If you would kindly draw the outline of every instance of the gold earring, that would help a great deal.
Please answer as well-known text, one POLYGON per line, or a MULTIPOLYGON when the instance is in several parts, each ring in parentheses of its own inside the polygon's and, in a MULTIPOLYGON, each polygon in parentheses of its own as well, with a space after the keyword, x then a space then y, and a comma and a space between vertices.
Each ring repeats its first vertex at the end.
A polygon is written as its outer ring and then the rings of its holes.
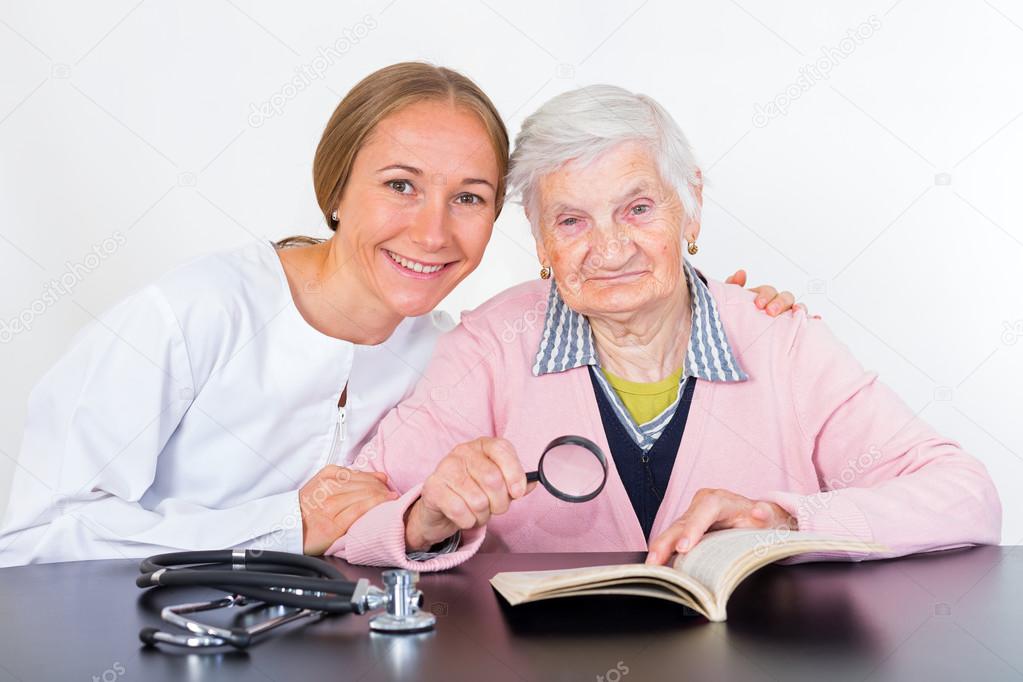
POLYGON ((541 267, 540 274, 540 278, 544 280, 550 279, 552 272, 550 266, 545 265, 541 267))
POLYGON ((689 255, 695 255, 698 251, 698 247, 695 240, 691 242, 687 240, 688 247, 687 247, 689 255))

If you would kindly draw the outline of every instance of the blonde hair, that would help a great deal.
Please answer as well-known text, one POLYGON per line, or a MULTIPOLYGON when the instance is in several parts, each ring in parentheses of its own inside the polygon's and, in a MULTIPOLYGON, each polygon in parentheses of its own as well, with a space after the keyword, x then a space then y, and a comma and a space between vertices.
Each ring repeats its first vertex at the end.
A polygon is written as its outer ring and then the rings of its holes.
MULTIPOLYGON (((339 204, 358 153, 377 124, 388 116, 407 106, 424 101, 446 101, 469 109, 478 115, 487 132, 498 162, 498 178, 495 203, 495 217, 500 214, 505 194, 505 179, 509 156, 509 137, 503 121, 490 99, 472 80, 454 70, 419 62, 401 62, 375 71, 356 84, 338 104, 326 126, 316 151, 313 163, 313 182, 318 204, 331 230, 337 230, 337 221, 333 220, 331 214, 339 204)), ((280 247, 311 243, 309 237, 290 237, 276 243, 280 247)))

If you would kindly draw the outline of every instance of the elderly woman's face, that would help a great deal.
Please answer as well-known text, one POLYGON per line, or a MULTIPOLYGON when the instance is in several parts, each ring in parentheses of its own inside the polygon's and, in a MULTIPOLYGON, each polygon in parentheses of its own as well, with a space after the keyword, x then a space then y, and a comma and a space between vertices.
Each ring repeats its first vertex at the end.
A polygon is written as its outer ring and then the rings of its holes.
POLYGON ((676 191, 662 180, 653 156, 643 144, 629 142, 618 145, 587 165, 571 162, 544 177, 539 184, 538 215, 542 232, 537 249, 540 260, 552 266, 562 297, 570 307, 587 316, 612 315, 652 309, 666 298, 676 295, 682 275, 682 230, 684 213, 676 191))

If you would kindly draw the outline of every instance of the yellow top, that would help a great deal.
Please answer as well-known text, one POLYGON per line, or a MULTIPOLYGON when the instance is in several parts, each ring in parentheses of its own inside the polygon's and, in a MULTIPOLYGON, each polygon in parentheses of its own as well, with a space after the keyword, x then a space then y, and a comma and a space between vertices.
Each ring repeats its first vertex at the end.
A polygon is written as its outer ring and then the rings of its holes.
POLYGON ((603 374, 614 389, 637 424, 642 425, 659 415, 673 403, 678 396, 679 385, 683 369, 681 367, 671 375, 659 381, 647 383, 643 382, 634 382, 619 378, 602 369, 603 374))

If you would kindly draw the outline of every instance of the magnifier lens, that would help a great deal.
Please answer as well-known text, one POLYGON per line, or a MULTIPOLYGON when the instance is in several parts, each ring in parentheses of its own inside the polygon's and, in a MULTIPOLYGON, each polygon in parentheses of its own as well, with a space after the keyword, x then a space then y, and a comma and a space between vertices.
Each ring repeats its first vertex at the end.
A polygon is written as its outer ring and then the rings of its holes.
POLYGON ((563 495, 573 497, 584 497, 599 491, 605 481, 605 471, 602 463, 589 449, 573 443, 567 443, 550 448, 543 459, 542 470, 547 483, 563 495))

